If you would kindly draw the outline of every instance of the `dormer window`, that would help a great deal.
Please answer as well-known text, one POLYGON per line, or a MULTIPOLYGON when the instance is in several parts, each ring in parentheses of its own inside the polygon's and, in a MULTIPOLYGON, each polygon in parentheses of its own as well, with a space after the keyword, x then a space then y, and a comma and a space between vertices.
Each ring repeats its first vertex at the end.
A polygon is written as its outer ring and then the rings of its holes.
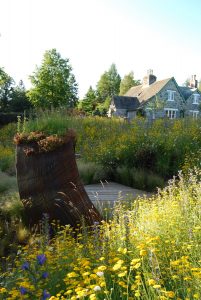
POLYGON ((167 90, 168 96, 168 101, 174 101, 175 99, 175 95, 176 91, 171 90, 167 90))
POLYGON ((199 94, 193 94, 193 104, 199 104, 200 96, 199 94))

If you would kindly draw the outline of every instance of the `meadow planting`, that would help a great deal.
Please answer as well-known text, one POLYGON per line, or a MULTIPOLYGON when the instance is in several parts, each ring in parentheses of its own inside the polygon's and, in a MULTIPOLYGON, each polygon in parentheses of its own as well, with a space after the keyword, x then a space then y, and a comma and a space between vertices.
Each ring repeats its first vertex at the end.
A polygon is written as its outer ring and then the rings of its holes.
POLYGON ((119 119, 94 118, 70 116, 63 111, 38 113, 33 119, 25 120, 3 127, 0 131, 0 170, 14 175, 14 165, 15 149, 12 136, 17 132, 21 138, 27 139, 34 130, 59 137, 65 134, 67 129, 72 128, 76 131, 77 137, 76 153, 79 153, 78 165, 83 182, 88 183, 106 179, 111 179, 138 188, 150 190, 166 184, 165 188, 160 190, 151 198, 127 199, 127 201, 116 202, 113 208, 107 207, 102 209, 103 221, 88 228, 82 221, 78 228, 62 227, 57 222, 49 223, 47 214, 41 221, 40 232, 28 229, 23 223, 23 207, 16 192, 8 191, 8 185, 17 184, 8 180, 4 173, 0 173, 1 184, 0 197, 0 257, 1 261, 0 290, 0 300, 10 299, 29 299, 74 300, 78 299, 95 300, 130 300, 134 299, 145 300, 186 300, 201 299, 201 173, 200 169, 201 147, 201 122, 192 119, 174 120, 157 120, 152 124, 143 119, 137 119, 129 124, 119 119))
MULTIPOLYGON (((12 124, 0 130, 0 135, 1 149, 0 154, 0 170, 12 169, 14 162, 14 147, 12 143, 14 133, 16 130, 25 136, 34 131, 44 132, 46 134, 63 135, 68 128, 73 128, 76 132, 77 137, 76 152, 80 154, 82 161, 81 165, 90 163, 92 169, 96 166, 100 169, 104 170, 103 179, 119 181, 121 183, 141 189, 148 190, 154 190, 157 186, 163 187, 166 180, 177 174, 180 169, 186 172, 195 166, 200 167, 201 149, 201 121, 188 118, 176 120, 157 120, 151 123, 144 119, 137 119, 129 124, 120 119, 111 119, 103 118, 71 116, 63 111, 55 111, 51 112, 42 112, 37 114, 33 119, 28 120, 21 120, 18 125, 12 124)), ((90 169, 89 165, 86 169, 90 169)))
POLYGON ((169 186, 152 199, 140 199, 134 202, 116 203, 114 209, 105 209, 105 220, 89 229, 82 225, 76 231, 67 226, 61 228, 54 224, 48 225, 48 216, 45 216, 41 226, 41 234, 30 237, 29 241, 26 246, 19 246, 16 258, 12 264, 8 257, 5 260, 4 266, 6 270, 1 276, 0 299, 69 299, 73 300, 80 299, 144 299, 148 300, 157 299, 183 299, 188 300, 201 298, 201 262, 200 258, 201 248, 201 183, 196 175, 190 175, 188 181, 181 177, 178 182, 172 181, 169 186), (49 231, 49 225, 55 232, 54 238, 50 239, 49 231))

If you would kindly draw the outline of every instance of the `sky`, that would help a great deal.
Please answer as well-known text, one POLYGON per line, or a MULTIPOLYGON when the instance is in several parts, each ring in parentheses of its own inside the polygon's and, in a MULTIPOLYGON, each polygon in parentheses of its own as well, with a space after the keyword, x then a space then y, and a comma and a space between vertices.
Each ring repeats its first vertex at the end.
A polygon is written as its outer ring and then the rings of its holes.
POLYGON ((73 73, 79 86, 79 97, 82 98, 91 85, 94 89, 102 74, 110 68, 111 64, 115 63, 118 72, 122 78, 132 70, 135 78, 142 80, 148 69, 152 69, 158 80, 168 78, 173 76, 180 85, 184 83, 186 79, 192 75, 197 75, 197 79, 201 79, 201 20, 200 16, 201 6, 201 0, 69 0, 0 0, 0 66, 18 83, 22 78, 27 88, 32 87, 28 77, 35 71, 36 65, 40 67, 45 50, 56 48, 63 58, 68 58, 73 69, 73 73))

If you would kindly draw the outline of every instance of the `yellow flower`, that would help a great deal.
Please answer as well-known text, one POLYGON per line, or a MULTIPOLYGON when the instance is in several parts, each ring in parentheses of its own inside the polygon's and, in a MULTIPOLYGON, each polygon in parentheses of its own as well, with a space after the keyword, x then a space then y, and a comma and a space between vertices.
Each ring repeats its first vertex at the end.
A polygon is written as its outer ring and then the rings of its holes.
POLYGON ((118 277, 123 277, 127 275, 127 271, 125 271, 120 273, 119 272, 118 277))
POLYGON ((140 251, 140 256, 146 256, 147 255, 147 251, 143 249, 141 250, 140 251))
POLYGON ((70 278, 74 278, 79 276, 77 273, 73 272, 69 273, 66 275, 70 278))
POLYGON ((166 294, 169 298, 174 298, 175 297, 175 293, 172 291, 167 291, 166 294))
POLYGON ((152 286, 154 287, 152 288, 156 289, 160 289, 161 287, 161 285, 157 284, 152 286))
POLYGON ((115 271, 121 268, 122 265, 124 261, 122 260, 118 260, 116 264, 113 266, 113 270, 115 271))
POLYGON ((139 258, 137 259, 132 259, 130 264, 133 265, 134 265, 142 260, 139 258))
POLYGON ((107 269, 107 267, 103 265, 101 266, 99 266, 98 269, 99 271, 103 271, 107 269))
POLYGON ((89 297, 90 300, 96 300, 97 299, 95 294, 91 294, 89 297))
POLYGON ((135 294, 136 297, 140 297, 140 291, 136 291, 135 294))
POLYGON ((148 282, 149 285, 152 286, 156 284, 156 281, 153 279, 149 279, 148 282))
POLYGON ((134 269, 138 269, 141 265, 140 261, 139 263, 135 264, 133 267, 134 269))
POLYGON ((87 276, 91 274, 89 272, 85 272, 81 275, 83 276, 87 276))
POLYGON ((69 290, 65 292, 64 295, 69 295, 74 292, 71 290, 69 290))
POLYGON ((99 260, 101 261, 105 260, 105 257, 100 257, 99 260))

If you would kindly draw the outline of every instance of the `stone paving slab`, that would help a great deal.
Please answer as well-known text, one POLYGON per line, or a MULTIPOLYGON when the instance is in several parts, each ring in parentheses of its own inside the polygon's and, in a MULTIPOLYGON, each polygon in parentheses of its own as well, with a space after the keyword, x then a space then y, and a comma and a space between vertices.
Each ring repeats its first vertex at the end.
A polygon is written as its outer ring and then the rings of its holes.
POLYGON ((88 195, 91 201, 94 202, 98 201, 103 202, 113 202, 121 200, 134 199, 136 199, 138 196, 143 197, 143 196, 150 197, 154 194, 150 193, 136 189, 125 186, 124 185, 113 182, 104 182, 104 183, 85 185, 85 188, 88 195))

